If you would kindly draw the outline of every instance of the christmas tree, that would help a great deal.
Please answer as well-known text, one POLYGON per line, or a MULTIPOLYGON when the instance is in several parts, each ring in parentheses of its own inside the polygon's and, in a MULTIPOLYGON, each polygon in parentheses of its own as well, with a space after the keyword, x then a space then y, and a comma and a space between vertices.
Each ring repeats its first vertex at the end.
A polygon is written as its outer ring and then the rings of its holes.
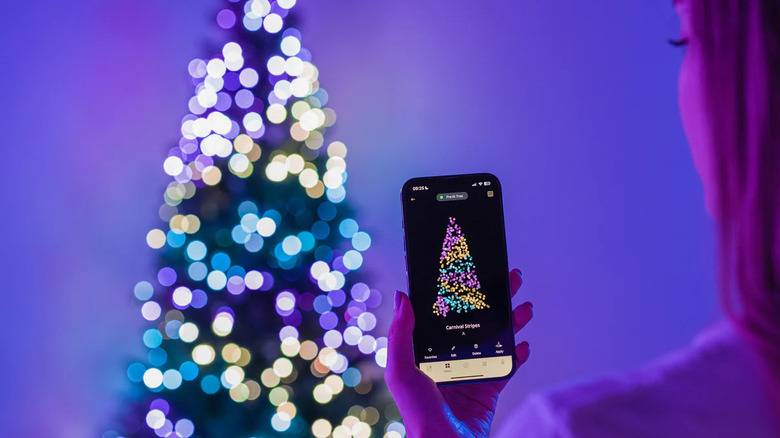
POLYGON ((459 225, 455 222, 455 218, 450 217, 442 247, 437 291, 438 295, 433 307, 434 314, 445 317, 451 311, 462 313, 478 309, 489 308, 485 301, 485 295, 480 291, 481 287, 475 271, 475 265, 473 261, 464 235, 459 225))
POLYGON ((326 140, 325 130, 335 122, 335 113, 326 106, 328 99, 290 11, 296 0, 229 0, 215 16, 222 40, 215 43, 208 57, 193 60, 187 68, 195 91, 181 125, 181 139, 164 160, 163 169, 172 179, 165 189, 159 215, 164 225, 148 232, 146 242, 157 251, 158 268, 154 281, 140 281, 133 290, 148 328, 141 338, 148 354, 126 369, 133 386, 118 432, 107 432, 103 437, 258 437, 262 436, 373 437, 401 438, 406 432, 382 382, 388 340, 374 334, 381 294, 367 285, 357 272, 372 241, 353 218, 346 200, 346 147, 342 142, 326 140))

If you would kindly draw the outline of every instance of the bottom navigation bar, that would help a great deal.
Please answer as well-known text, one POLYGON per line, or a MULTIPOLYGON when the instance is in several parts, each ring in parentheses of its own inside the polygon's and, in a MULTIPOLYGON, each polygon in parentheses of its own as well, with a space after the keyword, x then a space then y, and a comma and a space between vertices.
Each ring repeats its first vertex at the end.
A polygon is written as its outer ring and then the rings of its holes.
POLYGON ((508 356, 486 357, 481 357, 466 359, 460 359, 445 361, 425 362, 421 362, 419 368, 436 382, 449 382, 461 380, 497 378, 506 376, 510 374, 512 370, 512 357, 508 356))

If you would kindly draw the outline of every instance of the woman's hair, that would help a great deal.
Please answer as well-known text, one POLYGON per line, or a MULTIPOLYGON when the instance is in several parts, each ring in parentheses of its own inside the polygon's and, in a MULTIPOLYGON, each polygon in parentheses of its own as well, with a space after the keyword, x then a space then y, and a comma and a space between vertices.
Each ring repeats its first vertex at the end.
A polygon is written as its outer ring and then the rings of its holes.
POLYGON ((724 310, 740 331, 754 344, 767 366, 768 387, 773 409, 780 410, 780 0, 696 0, 691 3, 692 27, 701 56, 703 92, 712 142, 712 170, 715 199, 714 211, 717 219, 720 268, 721 299, 724 310))

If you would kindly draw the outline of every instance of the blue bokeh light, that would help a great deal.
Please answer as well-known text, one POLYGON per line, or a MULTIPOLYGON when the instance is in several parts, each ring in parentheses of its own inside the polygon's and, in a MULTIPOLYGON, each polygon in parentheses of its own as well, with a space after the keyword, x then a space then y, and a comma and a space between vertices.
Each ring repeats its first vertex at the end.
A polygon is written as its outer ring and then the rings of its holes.
POLYGON ((203 280, 207 276, 208 272, 208 268, 204 263, 200 262, 195 262, 190 264, 188 268, 188 275, 192 280, 199 281, 203 280))
POLYGON ((341 377, 344 382, 345 386, 352 387, 357 386, 360 382, 362 378, 361 373, 358 369, 353 367, 349 367, 342 373, 341 377))
POLYGON ((371 243, 371 238, 367 233, 363 232, 357 232, 352 238, 352 245, 356 250, 361 251, 365 251, 370 247, 371 243))
POLYGON ((175 390, 181 385, 182 381, 182 377, 178 370, 172 369, 168 369, 163 374, 163 384, 167 389, 171 390, 175 390))
POLYGON ((287 254, 291 256, 297 255, 301 251, 302 247, 302 243, 300 239, 296 236, 288 236, 283 239, 282 246, 283 251, 287 254))
POLYGON ((306 252, 312 250, 316 242, 315 238, 312 233, 306 231, 302 231, 297 236, 301 242, 301 251, 306 252))
POLYGON ((201 381, 201 388, 205 394, 215 394, 219 390, 220 386, 220 382, 219 378, 213 375, 206 375, 201 381))
POLYGON ((137 299, 143 301, 149 300, 153 296, 154 290, 152 284, 146 281, 140 281, 135 285, 134 290, 134 294, 137 299))
POLYGON ((313 308, 317 313, 322 314, 331 310, 332 309, 332 305, 330 301, 326 295, 319 295, 314 299, 313 304, 313 308))
POLYGON ((234 242, 239 244, 243 244, 249 241, 251 234, 245 229, 244 229, 243 225, 236 225, 231 232, 231 236, 234 242))
POLYGON ((191 361, 185 361, 180 365, 179 370, 181 374, 183 380, 187 381, 191 381, 197 378, 199 372, 199 368, 197 364, 191 361))
POLYGON ((348 218, 344 220, 339 224, 339 231, 341 235, 345 238, 351 238, 357 233, 359 229, 358 224, 354 219, 348 218))
POLYGON ((344 266, 351 270, 356 270, 361 267, 363 262, 363 258, 361 253, 355 250, 349 250, 344 254, 343 258, 343 262, 344 266))
POLYGON ((143 363, 135 362, 128 366, 127 373, 129 380, 136 383, 142 382, 143 378, 143 374, 145 373, 147 367, 143 365, 143 363))
POLYGON ((211 259, 211 263, 212 269, 218 270, 224 272, 228 270, 231 264, 231 259, 226 253, 220 252, 213 255, 211 259))
POLYGON ((150 364, 157 367, 162 366, 167 361, 168 355, 166 351, 162 348, 153 348, 149 350, 147 355, 150 364))
POLYGON ((330 202, 324 202, 318 207, 317 212, 319 218, 324 221, 330 221, 336 216, 337 212, 336 208, 334 204, 330 202))
POLYGON ((243 201, 238 208, 238 214, 242 216, 250 213, 254 214, 258 214, 259 210, 257 206, 254 202, 250 201, 243 201))
POLYGON ((145 331, 143 337, 143 341, 145 346, 151 349, 159 347, 162 343, 163 339, 162 333, 158 330, 154 328, 150 328, 145 331))
POLYGON ((263 215, 263 217, 267 217, 273 219, 277 226, 281 223, 282 217, 282 215, 277 211, 272 209, 268 209, 263 215))
POLYGON ((203 259, 207 254, 207 248, 205 244, 200 241, 196 240, 187 245, 186 255, 193 261, 198 261, 203 259))
POLYGON ((330 225, 323 221, 318 221, 313 224, 311 228, 311 232, 316 239, 322 240, 328 237, 330 233, 330 225))
POLYGON ((227 283, 227 278, 224 272, 216 270, 209 273, 206 280, 208 285, 212 290, 217 291, 224 289, 227 283))

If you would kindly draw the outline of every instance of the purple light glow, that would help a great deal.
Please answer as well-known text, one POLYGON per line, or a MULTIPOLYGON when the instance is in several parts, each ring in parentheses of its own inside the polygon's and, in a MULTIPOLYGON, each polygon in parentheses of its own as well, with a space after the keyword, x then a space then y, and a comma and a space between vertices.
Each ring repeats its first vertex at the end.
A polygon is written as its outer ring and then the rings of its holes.
POLYGON ((170 286, 174 284, 177 279, 177 275, 174 269, 167 267, 159 269, 157 277, 159 283, 163 286, 170 286))
POLYGON ((328 311, 322 314, 319 319, 319 323, 322 328, 328 330, 333 329, 337 326, 339 318, 336 313, 328 311))
POLYGON ((169 403, 165 400, 161 398, 157 398, 150 403, 149 409, 151 410, 156 409, 162 411, 163 414, 168 415, 169 413, 170 408, 169 403))
POLYGON ((236 23, 236 19, 235 15, 230 9, 225 9, 218 12, 217 17, 217 23, 221 28, 225 29, 229 29, 233 27, 236 23))

